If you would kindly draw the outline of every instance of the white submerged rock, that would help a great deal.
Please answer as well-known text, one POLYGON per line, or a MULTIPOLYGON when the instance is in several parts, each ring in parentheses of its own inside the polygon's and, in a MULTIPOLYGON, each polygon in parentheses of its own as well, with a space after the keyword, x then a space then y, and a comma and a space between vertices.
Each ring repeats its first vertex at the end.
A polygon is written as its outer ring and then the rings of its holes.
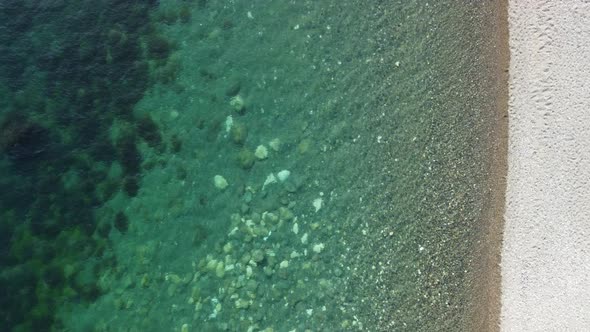
POLYGON ((255 155, 257 159, 262 160, 266 159, 268 156, 268 152, 267 148, 263 145, 259 145, 256 149, 255 151, 255 155))
POLYGON ((315 209, 315 212, 318 212, 322 207, 323 203, 323 199, 321 198, 316 198, 312 203, 315 209))
POLYGON ((308 233, 305 233, 301 238, 301 243, 305 245, 306 244, 308 243, 308 233))
POLYGON ((320 253, 324 250, 325 246, 323 243, 318 243, 320 244, 315 244, 312 249, 315 253, 320 253))
POLYGON ((281 146, 281 142, 279 138, 272 139, 269 143, 270 148, 276 152, 278 152, 279 151, 281 146))
POLYGON ((285 182, 289 177, 291 173, 289 170, 283 170, 277 173, 277 177, 280 182, 285 182))
POLYGON ((241 113, 244 111, 245 107, 245 102, 243 98, 239 95, 236 95, 230 99, 230 105, 236 112, 241 113))
POLYGON ((233 126, 233 118, 230 114, 229 116, 227 116, 225 123, 225 127, 226 133, 230 133, 231 129, 233 126))
POLYGON ((298 223, 294 223, 292 228, 292 232, 295 234, 298 234, 299 230, 299 228, 298 223))
POLYGON ((277 180, 274 174, 270 173, 272 174, 269 174, 264 182, 262 189, 264 190, 264 189, 267 185, 272 184, 277 182, 277 180))
POLYGON ((228 187, 228 183, 226 179, 223 176, 219 175, 215 175, 214 178, 214 183, 215 187, 221 190, 223 190, 227 188, 228 187))

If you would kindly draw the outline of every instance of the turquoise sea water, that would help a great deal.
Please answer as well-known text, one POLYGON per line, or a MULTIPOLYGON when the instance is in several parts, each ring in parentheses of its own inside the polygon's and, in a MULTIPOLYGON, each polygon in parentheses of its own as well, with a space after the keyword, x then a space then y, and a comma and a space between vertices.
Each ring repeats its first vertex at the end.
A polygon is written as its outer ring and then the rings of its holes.
POLYGON ((0 4, 0 230, 1 239, 0 310, 5 331, 453 331, 465 329, 470 318, 470 270, 485 201, 487 137, 494 125, 490 98, 494 95, 486 61, 493 43, 487 34, 494 18, 491 4, 450 1, 268 1, 256 0, 78 1, 45 0, 36 2, 6 1, 0 4))

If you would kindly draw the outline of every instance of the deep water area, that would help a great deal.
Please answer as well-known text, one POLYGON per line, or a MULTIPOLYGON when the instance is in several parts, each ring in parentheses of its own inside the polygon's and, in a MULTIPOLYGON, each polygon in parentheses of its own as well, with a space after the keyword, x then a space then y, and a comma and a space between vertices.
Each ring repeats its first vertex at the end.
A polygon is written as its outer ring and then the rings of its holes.
POLYGON ((296 0, 30 1, 7 0, 0 3, 0 319, 1 331, 432 331, 464 329, 470 319, 473 255, 485 219, 490 132, 494 132, 494 82, 489 76, 489 25, 493 25, 490 4, 455 1, 296 0))

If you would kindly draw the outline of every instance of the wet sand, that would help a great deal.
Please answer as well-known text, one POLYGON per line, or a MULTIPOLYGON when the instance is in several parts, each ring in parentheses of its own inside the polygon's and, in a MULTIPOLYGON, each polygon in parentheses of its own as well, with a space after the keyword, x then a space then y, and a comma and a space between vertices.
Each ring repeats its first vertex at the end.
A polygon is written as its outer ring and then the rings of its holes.
POLYGON ((590 145, 590 68, 587 60, 590 56, 590 2, 579 1, 546 1, 509 1, 510 49, 511 53, 510 72, 509 145, 504 238, 502 253, 502 294, 501 327, 503 331, 590 331, 590 145))
POLYGON ((471 324, 468 328, 472 331, 499 331, 500 327, 501 292, 501 272, 500 267, 502 244, 502 232, 504 224, 508 138, 508 71, 510 59, 508 21, 508 0, 500 0, 493 3, 490 15, 494 15, 488 30, 488 36, 495 36, 488 46, 486 57, 490 64, 488 75, 493 83, 489 84, 492 91, 489 99, 496 101, 489 109, 494 115, 490 117, 491 125, 487 140, 488 144, 487 159, 488 167, 485 186, 486 202, 482 216, 483 226, 479 233, 477 251, 474 256, 473 289, 473 307, 471 324))

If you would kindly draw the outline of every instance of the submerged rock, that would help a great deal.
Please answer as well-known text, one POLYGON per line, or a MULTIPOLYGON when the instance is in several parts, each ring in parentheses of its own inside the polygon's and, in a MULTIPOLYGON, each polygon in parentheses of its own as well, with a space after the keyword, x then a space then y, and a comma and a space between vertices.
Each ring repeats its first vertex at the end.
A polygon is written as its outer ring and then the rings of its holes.
POLYGON ((215 175, 214 178, 214 183, 215 187, 221 190, 223 190, 227 188, 228 187, 228 183, 226 179, 223 176, 219 175, 215 175))
POLYGON ((237 159, 238 165, 243 169, 249 169, 253 166, 255 161, 255 157, 254 153, 246 149, 242 149, 238 154, 237 159))
POLYGON ((232 126, 231 127, 230 132, 230 136, 233 143, 239 146, 245 145, 244 144, 248 135, 248 131, 246 126, 242 123, 234 121, 232 126))
POLYGON ((257 159, 262 160, 266 159, 268 156, 268 152, 267 148, 263 145, 259 145, 256 149, 255 151, 255 155, 257 159))
POLYGON ((245 103, 244 99, 238 94, 239 95, 236 95, 230 99, 230 106, 232 107, 234 111, 240 114, 244 114, 246 110, 245 103))

